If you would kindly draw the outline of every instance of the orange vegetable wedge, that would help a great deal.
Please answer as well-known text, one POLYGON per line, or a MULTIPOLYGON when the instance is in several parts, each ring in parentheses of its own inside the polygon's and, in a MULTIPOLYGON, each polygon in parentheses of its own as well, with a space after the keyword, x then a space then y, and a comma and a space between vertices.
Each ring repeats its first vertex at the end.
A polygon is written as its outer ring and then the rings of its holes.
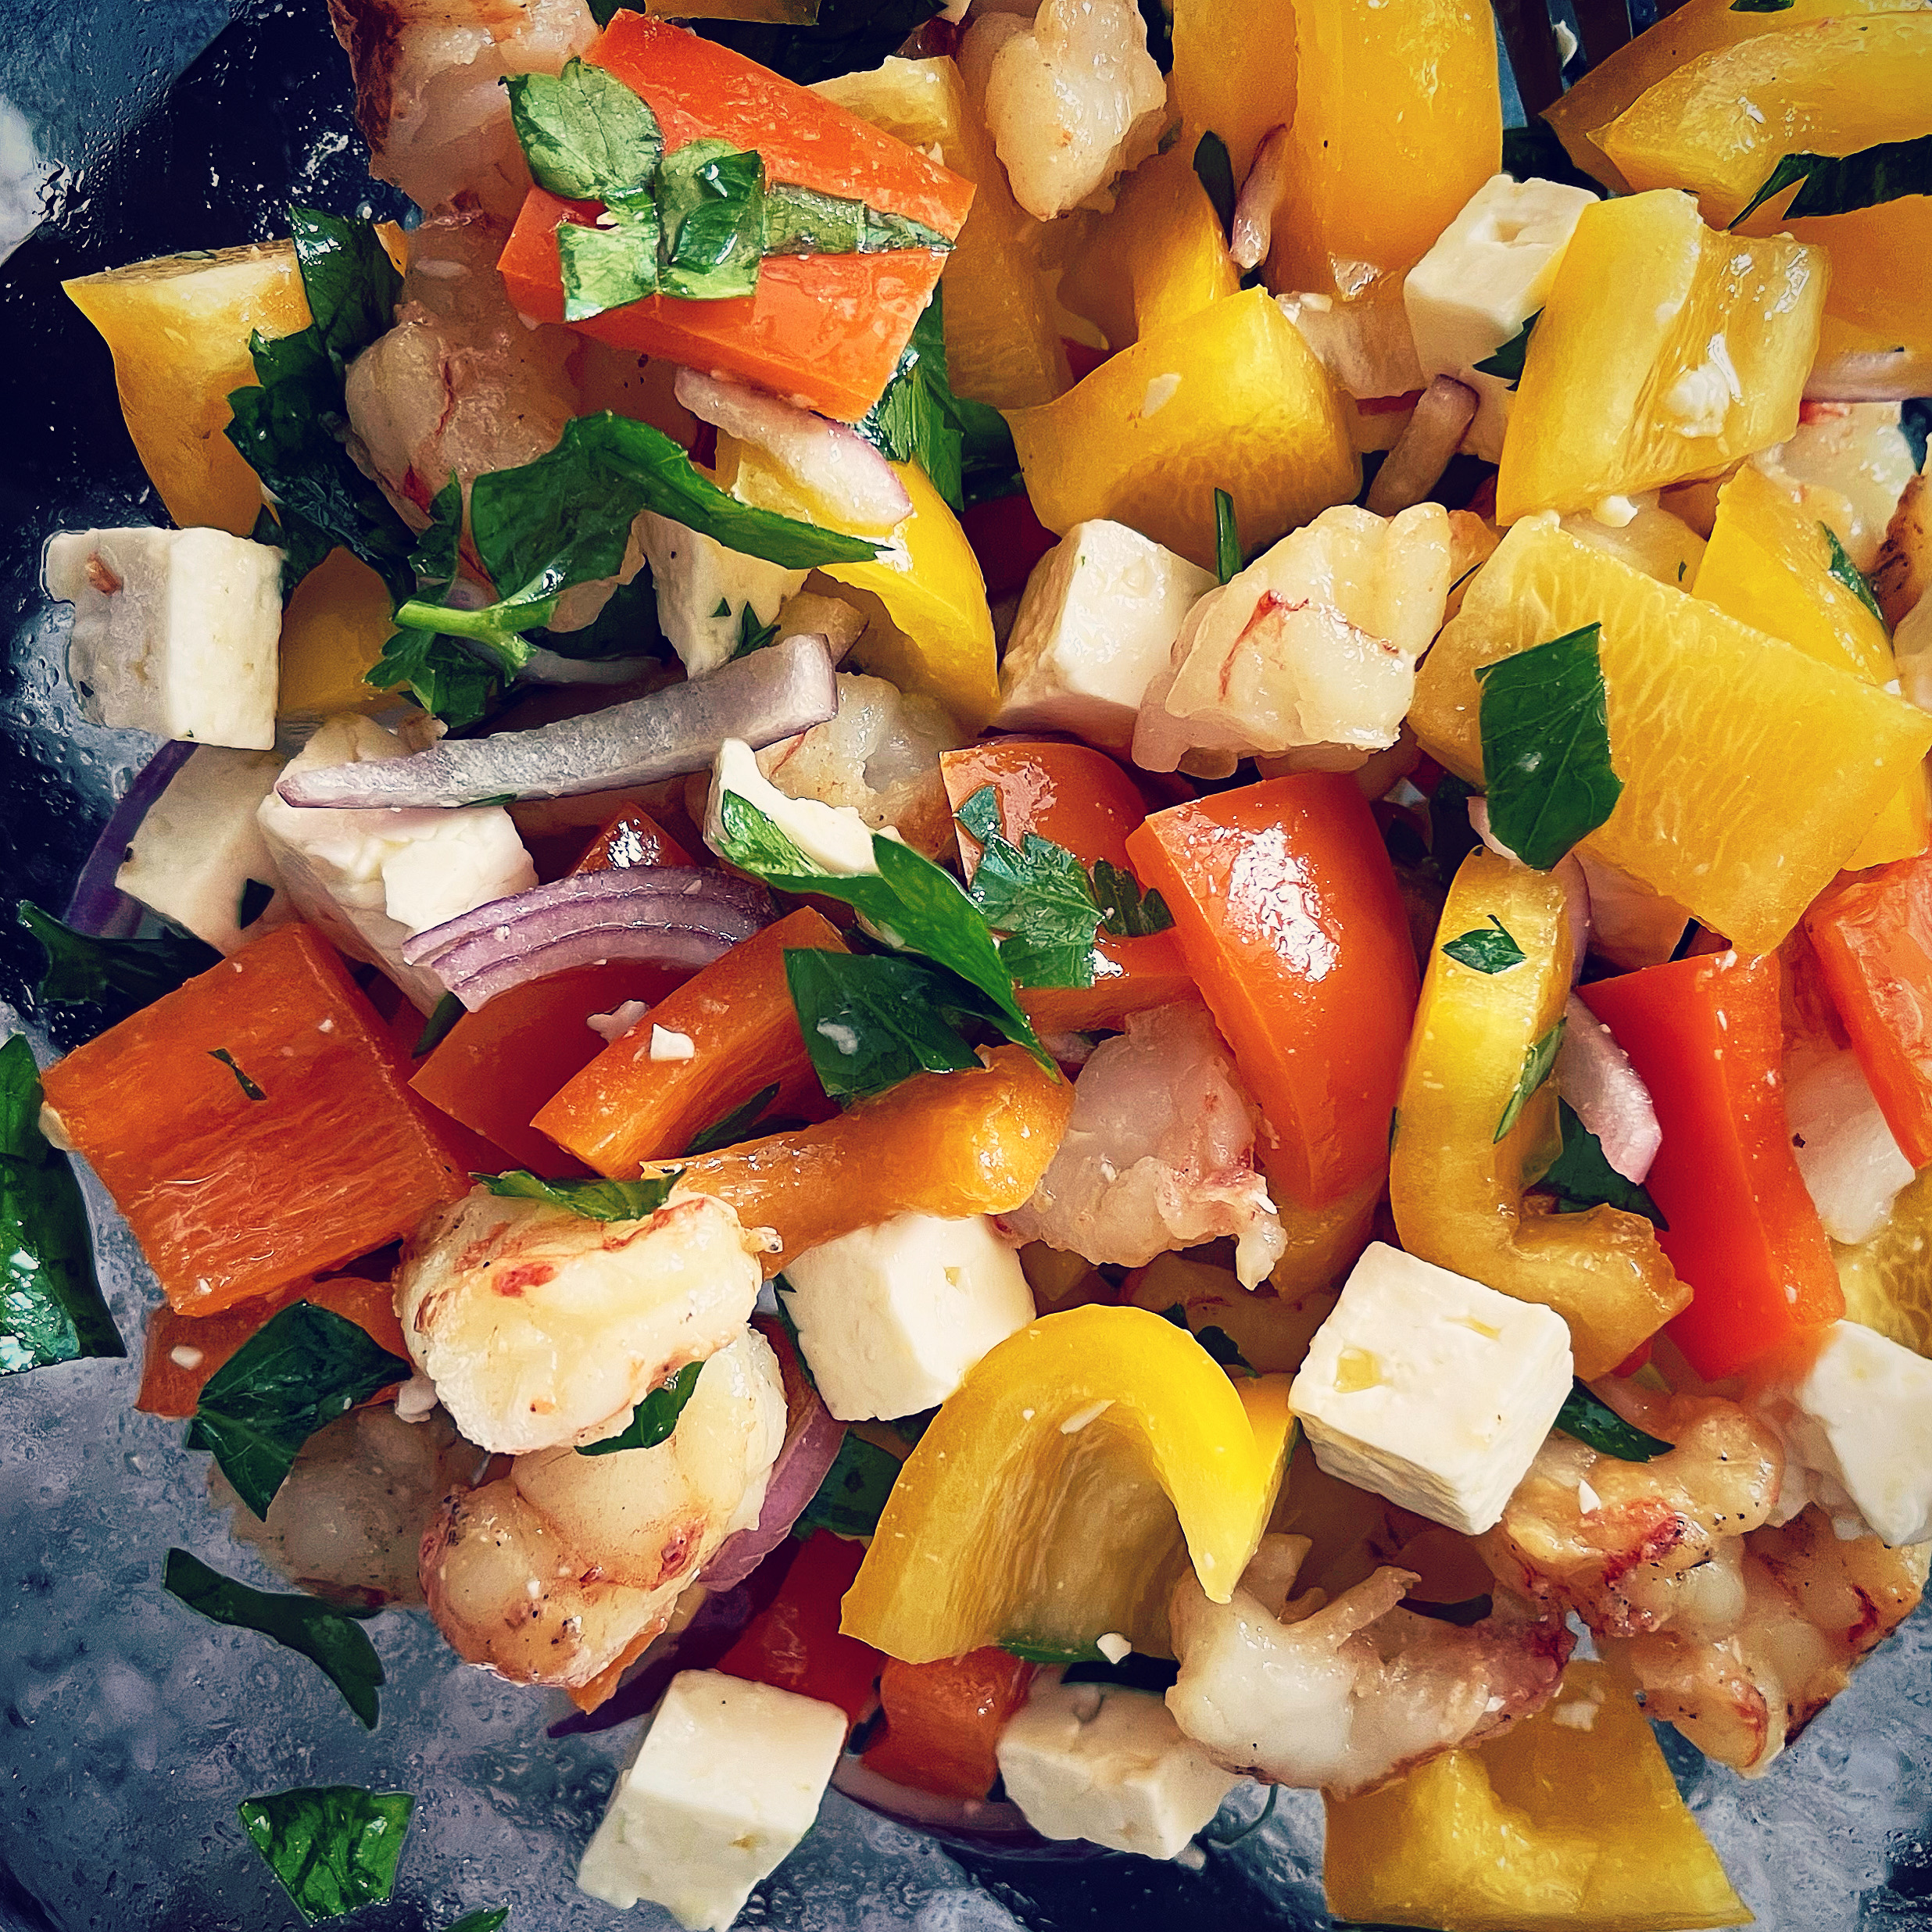
POLYGON ((879 1678, 879 1698, 887 1720, 884 1735, 864 1754, 867 1768, 896 1783, 962 1799, 986 1798, 999 1772, 996 1753, 999 1733, 1027 1698, 1037 1667, 996 1648, 984 1648, 957 1658, 915 1665, 889 1659, 879 1678))
POLYGON ((673 834, 641 806, 627 805, 615 812, 571 871, 581 873, 606 869, 658 865, 689 867, 700 863, 673 834))

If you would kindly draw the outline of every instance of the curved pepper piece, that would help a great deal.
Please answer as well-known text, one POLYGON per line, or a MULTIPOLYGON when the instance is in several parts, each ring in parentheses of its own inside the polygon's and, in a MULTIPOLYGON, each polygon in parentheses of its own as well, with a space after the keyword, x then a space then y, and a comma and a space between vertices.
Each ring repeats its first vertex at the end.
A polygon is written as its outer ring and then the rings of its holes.
MULTIPOLYGON (((1404 1249, 1521 1299, 1550 1306, 1569 1322, 1578 1375, 1587 1379, 1609 1372, 1690 1300, 1690 1290, 1676 1277, 1648 1220, 1606 1206, 1572 1215, 1544 1215, 1522 1200, 1523 1188, 1546 1164, 1555 1093, 1547 1084, 1516 1105, 1534 1050, 1561 1025, 1569 996, 1574 946, 1562 875, 1536 872, 1481 850, 1465 859, 1449 892, 1426 979, 1404 1075, 1392 1153, 1390 1202, 1404 1249), (1488 974, 1449 957, 1443 945, 1473 932, 1492 934, 1497 919, 1526 957, 1514 966, 1488 974), (1514 1123, 1501 1131, 1513 1104, 1514 1123)), ((1554 1056, 1553 1043, 1540 1058, 1544 1073, 1554 1056)))
POLYGON ((1043 1317, 986 1355, 942 1408, 900 1472, 844 1609, 842 1630, 907 1662, 923 1663, 1000 1643, 1037 1652, 1087 1653, 1106 1633, 1123 1633, 1143 1654, 1169 1655, 1165 1605, 1173 1583, 1189 1561, 1211 1599, 1226 1602, 1256 1546, 1280 1484, 1292 1424, 1285 1375, 1233 1382, 1190 1334, 1141 1308, 1095 1305, 1043 1317))

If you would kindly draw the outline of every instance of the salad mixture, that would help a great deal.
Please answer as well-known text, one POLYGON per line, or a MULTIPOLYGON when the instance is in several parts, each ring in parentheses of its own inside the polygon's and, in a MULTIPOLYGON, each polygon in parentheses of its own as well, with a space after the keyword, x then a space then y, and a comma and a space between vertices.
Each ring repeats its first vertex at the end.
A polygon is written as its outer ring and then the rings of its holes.
MULTIPOLYGON (((208 1457, 211 1502, 292 1587, 267 1594, 176 1549, 161 1580, 184 1608, 302 1652, 373 1727, 383 1673, 364 1620, 417 1605, 469 1663, 570 1697, 574 1729, 651 1718, 581 1858, 585 1892, 722 1929, 811 1825, 827 1787, 989 1845, 1057 1841, 1180 1859, 1244 1781, 1325 1794, 1326 1895, 1337 1918, 1475 1931, 1731 1926, 1750 1917, 1680 1797, 1647 1719, 1757 1778, 1919 1601, 1932 1544, 1932 12, 1898 0, 1689 0, 1504 137, 1491 13, 1467 0, 692 0, 693 26, 586 0, 329 0, 377 174, 421 210, 406 227, 295 207, 286 239, 141 263, 67 284, 112 349, 127 425, 171 524, 53 536, 45 582, 72 610, 71 681, 90 719, 159 739, 60 915, 20 906, 48 961, 41 997, 91 1012, 96 1034, 43 1070, 23 1037, 0 1048, 1 1368, 122 1352, 94 1283, 72 1154, 100 1177, 157 1278, 138 1399, 208 1457)), ((411 1796, 333 1787, 237 1796, 245 1830, 309 1920, 388 1895, 411 1796)))

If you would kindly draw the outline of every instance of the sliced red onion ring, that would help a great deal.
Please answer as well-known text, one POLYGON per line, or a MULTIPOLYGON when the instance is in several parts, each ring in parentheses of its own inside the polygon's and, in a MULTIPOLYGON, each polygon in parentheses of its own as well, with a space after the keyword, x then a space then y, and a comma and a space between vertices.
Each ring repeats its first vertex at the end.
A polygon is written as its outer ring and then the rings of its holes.
POLYGON ((1244 272, 1257 267, 1266 259, 1272 243, 1272 224, 1287 174, 1289 156, 1289 129, 1285 126, 1276 126, 1261 141, 1236 203, 1231 227, 1230 253, 1236 266, 1244 272))
POLYGON ((840 524, 860 535, 889 531, 911 512, 912 505, 903 485, 882 453, 848 425, 835 422, 745 385, 682 368, 675 379, 675 399, 700 420, 765 452, 796 481, 817 499, 840 524))
POLYGON ((1572 993, 1566 1010, 1567 1023, 1553 1070, 1558 1090, 1601 1143, 1608 1164, 1625 1179, 1640 1183, 1646 1177, 1662 1143, 1662 1130, 1648 1089, 1624 1050, 1579 997, 1572 993))
POLYGON ((63 916, 65 924, 93 937, 118 939, 134 936, 144 911, 138 902, 118 890, 114 882, 143 820, 196 749, 192 743, 171 740, 163 746, 134 776, 104 826, 76 881, 63 916))
POLYGON ((688 868, 614 868, 571 876, 484 905, 413 937, 402 949, 406 964, 430 968, 471 1012, 513 986, 574 967, 622 957, 696 971, 769 924, 773 910, 764 887, 720 871, 688 868))
POLYGON ((844 1426, 833 1419, 813 1391, 810 1404, 789 1430, 768 1479, 765 1497, 756 1526, 728 1537, 699 1573, 699 1581, 708 1588, 728 1590, 743 1581, 785 1538, 816 1493, 836 1457, 846 1433, 844 1426))
POLYGON ((1475 390, 1451 377, 1438 374, 1429 382, 1416 407, 1379 470, 1365 499, 1365 506, 1376 515, 1389 517, 1424 500, 1438 483, 1476 415, 1480 399, 1475 390))
POLYGON ((707 767, 727 739, 741 739, 758 749, 834 717, 839 695, 830 655, 822 636, 801 633, 696 679, 601 710, 531 729, 470 739, 445 739, 428 750, 404 757, 313 768, 284 779, 277 789, 286 803, 299 807, 340 808, 457 807, 503 798, 556 799, 649 784, 707 767))

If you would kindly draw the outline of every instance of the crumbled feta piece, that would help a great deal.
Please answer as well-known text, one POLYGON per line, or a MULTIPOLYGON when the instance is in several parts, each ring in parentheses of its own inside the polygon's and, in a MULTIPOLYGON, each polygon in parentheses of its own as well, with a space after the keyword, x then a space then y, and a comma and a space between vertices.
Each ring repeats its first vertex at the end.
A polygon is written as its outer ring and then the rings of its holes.
POLYGON ((682 1672, 673 1679, 635 1757, 621 1776, 604 1817, 585 1850, 577 1877, 581 1891, 621 1909, 647 1900, 665 1907, 689 1932, 726 1932, 743 1908, 752 1889, 796 1847, 815 1821, 823 1794, 846 1735, 846 1715, 834 1705, 709 1670, 682 1672))
POLYGON ((872 846, 873 832, 856 807, 828 805, 815 799, 789 797, 764 777, 750 748, 744 742, 729 739, 721 745, 715 761, 703 831, 707 845, 722 855, 725 849, 721 810, 723 794, 733 792, 764 813, 805 855, 828 872, 843 876, 877 872, 872 846))
POLYGON ((1289 1397, 1324 1472, 1468 1535, 1480 1534, 1498 1522, 1505 1501, 1528 1469, 1571 1389, 1573 1372, 1567 1326, 1551 1309, 1519 1301, 1379 1242, 1358 1260, 1333 1312, 1317 1332, 1289 1397))
POLYGON ((68 670, 87 717, 97 724, 221 746, 267 751, 274 743, 281 610, 280 550, 216 530, 138 528, 63 533, 48 542, 43 571, 48 594, 74 606, 68 670))
POLYGON ((646 1015, 649 1009, 645 1001, 628 999, 608 1014, 593 1014, 587 1016, 586 1025, 607 1043, 614 1043, 628 1035, 646 1015))
POLYGON ((1662 409, 1678 434, 1688 437, 1714 437, 1722 434, 1730 406, 1742 399, 1743 388, 1722 332, 1708 338, 1704 361, 1680 373, 1663 395, 1662 409))
POLYGON ((1041 559, 1026 585, 1001 667, 1000 728, 1064 730, 1108 750, 1125 752, 1132 737, 1136 714, 1151 679, 1168 668, 1172 646, 1190 606, 1215 585, 1214 576, 1122 524, 1100 520, 1077 524, 1041 559))
POLYGON ((653 1024, 648 1057, 653 1062, 668 1062, 689 1061, 696 1057, 696 1043, 689 1034, 653 1024))
POLYGON ((1028 1702, 1013 1716, 997 1741, 996 1757, 1007 1795, 1035 1830, 1050 1839, 1082 1839, 1115 1851, 1174 1859, 1213 1817, 1237 1777, 1214 1763, 1185 1736, 1161 1698, 1141 1690, 1097 1683, 1064 1684, 1051 1672, 1038 1679, 1028 1702))
POLYGON ((775 621, 784 600, 800 590, 808 574, 728 549, 711 537, 649 511, 642 518, 644 547, 654 583, 660 625, 691 677, 700 676, 731 660, 743 637, 747 606, 753 631, 775 621))
POLYGON ((1096 1648, 1109 1663, 1118 1665, 1132 1652, 1132 1644, 1129 1639, 1119 1633, 1104 1633, 1096 1639, 1096 1648))
POLYGON ((821 1395, 834 1417, 846 1421, 903 1416, 933 1406, 952 1394, 968 1372, 991 1348, 1034 1318, 1034 1304, 1015 1251, 999 1239, 986 1217, 953 1219, 906 1213, 809 1250, 786 1266, 786 1300, 821 1395))
POLYGON ((1476 389, 1480 407, 1465 438, 1465 447, 1487 462, 1499 461, 1512 393, 1508 381, 1474 368, 1514 338, 1546 302, 1576 220, 1594 199, 1585 189, 1534 178, 1520 183, 1499 174, 1479 189, 1405 279, 1403 297, 1423 375, 1448 374, 1476 389))

